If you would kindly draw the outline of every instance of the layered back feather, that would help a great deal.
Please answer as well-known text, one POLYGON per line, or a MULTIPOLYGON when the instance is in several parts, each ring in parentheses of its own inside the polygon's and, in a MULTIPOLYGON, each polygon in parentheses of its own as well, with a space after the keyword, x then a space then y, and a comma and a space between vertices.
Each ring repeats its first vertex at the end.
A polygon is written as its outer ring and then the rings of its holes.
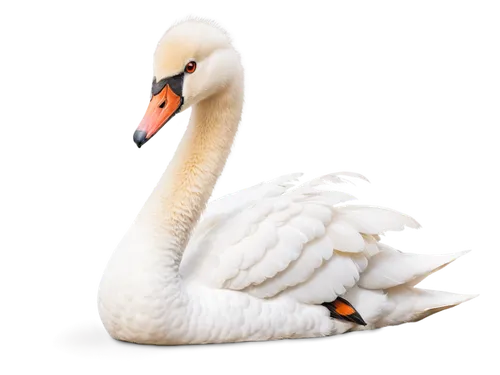
MULTIPOLYGON (((216 288, 241 291, 260 299, 288 298, 303 304, 319 305, 342 296, 354 304, 367 322, 369 328, 419 319, 424 315, 466 300, 471 297, 419 290, 413 287, 424 278, 461 256, 465 252, 443 255, 420 255, 403 253, 380 242, 380 236, 389 231, 399 231, 406 227, 419 229, 419 224, 409 216, 384 208, 355 204, 353 195, 331 189, 337 184, 357 179, 367 180, 358 174, 342 172, 328 175, 302 184, 298 183, 299 174, 287 175, 220 199, 211 203, 193 235, 181 264, 181 273, 185 280, 216 288)), ((347 321, 344 325, 345 330, 361 328, 347 321)))

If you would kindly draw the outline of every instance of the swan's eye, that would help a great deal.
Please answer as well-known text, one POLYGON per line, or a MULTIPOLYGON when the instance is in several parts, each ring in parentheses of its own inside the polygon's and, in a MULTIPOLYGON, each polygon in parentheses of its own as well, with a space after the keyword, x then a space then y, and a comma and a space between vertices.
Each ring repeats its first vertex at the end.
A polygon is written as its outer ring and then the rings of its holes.
POLYGON ((197 66, 195 61, 190 61, 192 62, 187 63, 184 70, 185 72, 190 74, 195 72, 194 71, 196 70, 196 66, 197 66))

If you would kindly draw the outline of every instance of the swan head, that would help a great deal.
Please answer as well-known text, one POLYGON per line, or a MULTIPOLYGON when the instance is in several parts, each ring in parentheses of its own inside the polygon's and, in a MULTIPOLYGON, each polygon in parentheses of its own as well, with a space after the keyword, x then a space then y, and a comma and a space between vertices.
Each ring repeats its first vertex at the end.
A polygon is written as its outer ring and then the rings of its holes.
POLYGON ((154 75, 150 102, 144 117, 134 134, 134 141, 139 148, 150 139, 177 113, 186 109, 218 93, 230 84, 242 71, 239 55, 233 47, 228 36, 222 29, 210 22, 201 20, 188 20, 171 27, 160 40, 155 51, 153 68, 154 75))

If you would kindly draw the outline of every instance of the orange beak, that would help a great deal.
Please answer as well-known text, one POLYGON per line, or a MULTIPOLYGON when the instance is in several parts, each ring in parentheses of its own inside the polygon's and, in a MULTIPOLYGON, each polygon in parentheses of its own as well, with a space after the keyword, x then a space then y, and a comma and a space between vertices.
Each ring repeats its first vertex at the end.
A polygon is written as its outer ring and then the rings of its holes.
POLYGON ((160 92, 152 97, 146 112, 139 126, 135 132, 133 138, 139 148, 145 143, 167 122, 177 113, 181 106, 183 101, 181 96, 177 95, 170 87, 171 86, 167 84, 160 92))

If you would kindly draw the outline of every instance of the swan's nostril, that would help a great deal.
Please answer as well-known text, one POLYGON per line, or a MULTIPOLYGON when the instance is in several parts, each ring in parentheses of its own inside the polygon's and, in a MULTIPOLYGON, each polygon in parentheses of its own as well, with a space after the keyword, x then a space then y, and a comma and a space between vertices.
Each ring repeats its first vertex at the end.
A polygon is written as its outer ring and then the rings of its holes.
POLYGON ((164 100, 159 106, 159 108, 164 108, 166 103, 164 100))

